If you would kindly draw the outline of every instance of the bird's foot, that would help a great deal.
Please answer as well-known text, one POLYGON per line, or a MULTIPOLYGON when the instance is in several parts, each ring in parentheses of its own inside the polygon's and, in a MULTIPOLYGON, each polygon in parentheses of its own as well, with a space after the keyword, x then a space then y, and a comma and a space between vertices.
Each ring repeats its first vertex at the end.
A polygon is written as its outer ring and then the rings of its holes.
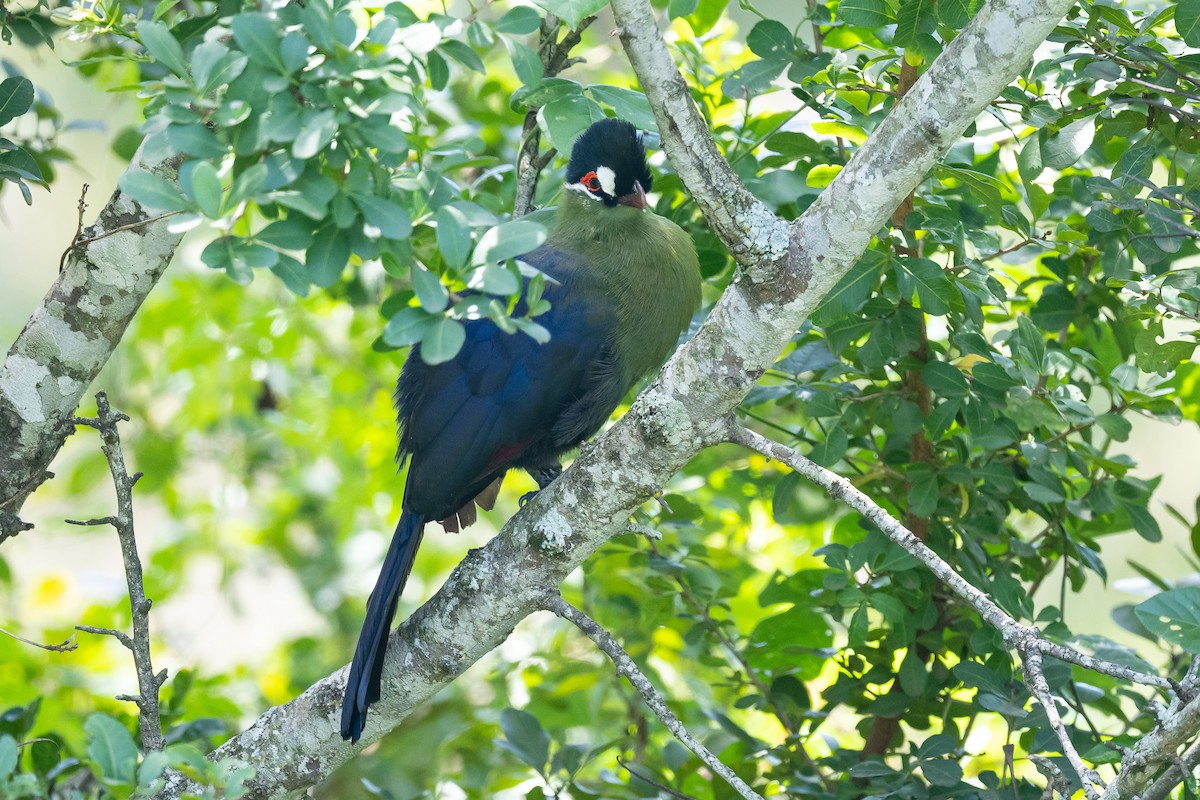
POLYGON ((521 496, 518 501, 519 508, 523 508, 526 504, 534 499, 540 492, 540 490, 533 490, 521 496))

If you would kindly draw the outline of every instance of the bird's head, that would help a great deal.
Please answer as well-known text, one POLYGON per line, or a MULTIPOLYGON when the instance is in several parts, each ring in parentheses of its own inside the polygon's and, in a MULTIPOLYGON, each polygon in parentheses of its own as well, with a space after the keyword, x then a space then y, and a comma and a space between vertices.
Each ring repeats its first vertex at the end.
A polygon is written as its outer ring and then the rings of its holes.
POLYGON ((566 187, 610 208, 622 205, 642 210, 647 207, 646 192, 650 190, 652 181, 640 135, 630 122, 613 118, 606 118, 593 124, 581 134, 574 144, 566 173, 566 187))

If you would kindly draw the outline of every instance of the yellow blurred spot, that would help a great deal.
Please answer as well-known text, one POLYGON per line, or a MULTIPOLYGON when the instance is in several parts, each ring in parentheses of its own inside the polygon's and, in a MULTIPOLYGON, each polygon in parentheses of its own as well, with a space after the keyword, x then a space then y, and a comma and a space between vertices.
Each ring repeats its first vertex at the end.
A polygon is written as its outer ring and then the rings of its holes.
POLYGON ((259 680, 260 688, 268 702, 274 705, 279 705, 291 699, 291 694, 288 689, 287 675, 276 667, 263 672, 259 680))
POLYGON ((59 575, 48 575, 41 580, 34 589, 34 603, 39 606, 55 605, 62 601, 69 587, 66 577, 59 575))

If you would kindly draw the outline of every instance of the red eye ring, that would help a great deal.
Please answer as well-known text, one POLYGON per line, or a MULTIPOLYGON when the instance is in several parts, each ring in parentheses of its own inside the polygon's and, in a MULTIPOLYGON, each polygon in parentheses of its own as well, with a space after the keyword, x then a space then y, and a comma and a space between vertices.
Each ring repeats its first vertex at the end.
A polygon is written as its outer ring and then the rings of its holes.
POLYGON ((602 187, 599 179, 595 171, 591 171, 586 174, 580 179, 580 183, 592 193, 599 193, 602 187))

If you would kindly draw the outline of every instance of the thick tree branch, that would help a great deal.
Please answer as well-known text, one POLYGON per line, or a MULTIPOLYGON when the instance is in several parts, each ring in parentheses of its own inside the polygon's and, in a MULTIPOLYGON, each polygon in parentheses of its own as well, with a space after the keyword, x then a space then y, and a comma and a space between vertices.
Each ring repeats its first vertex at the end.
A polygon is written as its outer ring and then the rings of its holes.
MULTIPOLYGON (((85 391, 113 352, 137 310, 170 261, 182 235, 170 231, 165 218, 149 213, 118 189, 100 213, 95 224, 84 231, 85 246, 74 246, 53 286, 9 350, 0 372, 0 542, 32 526, 18 517, 25 499, 51 475, 46 469, 73 428, 72 417, 85 391)), ((127 171, 153 171, 173 181, 177 164, 175 160, 156 164, 146 163, 140 150, 127 171)))
POLYGON ((764 800, 758 794, 702 744, 691 735, 632 659, 606 630, 585 614, 557 595, 552 595, 545 604, 546 609, 576 626, 610 658, 619 673, 627 679, 648 706, 677 740, 690 750, 746 800, 764 800))
MULTIPOLYGON (((858 260, 877 228, 975 117, 1018 74, 1073 0, 991 0, 945 51, 816 203, 789 227, 744 193, 734 177, 718 164, 715 152, 686 92, 668 108, 667 99, 681 90, 677 72, 653 55, 665 51, 646 0, 613 0, 612 6, 634 67, 655 111, 666 150, 717 231, 738 254, 742 268, 697 335, 669 363, 618 424, 582 452, 571 468, 524 507, 486 547, 470 552, 434 597, 393 633, 383 676, 383 695, 358 746, 341 741, 337 721, 345 679, 344 669, 321 681, 288 704, 269 710, 250 728, 220 747, 213 756, 260 767, 250 786, 252 798, 276 797, 310 787, 378 738, 507 637, 517 622, 539 607, 543 596, 612 536, 625 530, 630 513, 704 446, 724 439, 727 418, 757 379, 771 366, 802 320, 834 284, 858 260)), ((185 782, 175 781, 162 796, 179 797, 185 782)))
POLYGON ((137 549, 133 513, 132 491, 142 473, 130 474, 127 470, 117 427, 119 422, 129 420, 126 415, 111 408, 105 392, 101 391, 96 395, 98 418, 75 418, 74 422, 95 428, 101 436, 102 448, 110 468, 116 492, 118 511, 116 516, 106 520, 116 528, 121 549, 131 609, 133 635, 129 636, 119 631, 78 625, 77 630, 113 636, 132 652, 140 691, 137 696, 122 695, 117 698, 134 702, 139 710, 139 724, 143 749, 147 751, 162 750, 164 745, 159 704, 159 689, 166 678, 166 669, 156 675, 153 668, 150 650, 149 614, 152 602, 145 594, 142 566, 137 549))

